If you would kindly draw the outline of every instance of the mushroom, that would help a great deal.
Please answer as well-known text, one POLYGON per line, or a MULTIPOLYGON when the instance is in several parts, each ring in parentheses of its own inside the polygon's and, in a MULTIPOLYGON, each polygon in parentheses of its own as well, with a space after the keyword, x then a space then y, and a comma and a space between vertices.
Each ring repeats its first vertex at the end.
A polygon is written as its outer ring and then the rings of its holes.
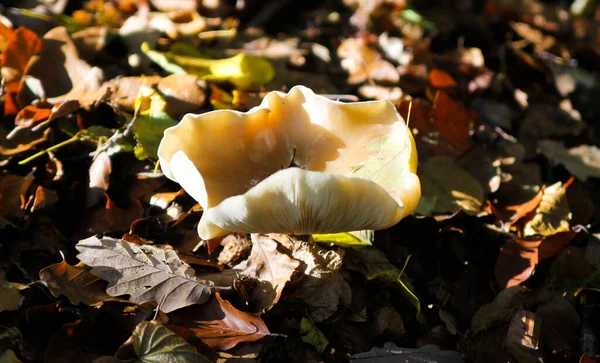
POLYGON ((416 208, 420 195, 420 183, 416 175, 417 154, 411 133, 392 103, 386 100, 348 103, 333 101, 303 86, 296 86, 286 94, 276 91, 267 94, 260 105, 244 113, 230 110, 217 110, 198 115, 186 114, 179 124, 166 129, 158 150, 160 165, 165 175, 180 184, 204 209, 198 228, 199 237, 206 240, 230 233, 271 233, 304 234, 332 233, 369 229, 382 229, 394 225, 416 208))

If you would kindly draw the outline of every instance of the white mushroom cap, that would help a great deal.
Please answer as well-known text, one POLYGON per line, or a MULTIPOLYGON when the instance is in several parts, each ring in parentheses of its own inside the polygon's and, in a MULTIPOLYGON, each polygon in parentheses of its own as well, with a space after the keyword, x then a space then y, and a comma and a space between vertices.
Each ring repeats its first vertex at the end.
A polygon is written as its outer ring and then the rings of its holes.
POLYGON ((261 104, 245 113, 227 110, 214 111, 198 115, 187 114, 178 125, 166 130, 158 151, 161 166, 165 175, 179 183, 205 210, 199 225, 199 234, 205 240, 232 232, 263 233, 277 232, 293 234, 330 233, 363 229, 379 229, 389 227, 414 210, 420 197, 420 185, 416 172, 417 156, 411 134, 393 105, 388 101, 341 103, 316 95, 306 87, 296 86, 288 93, 270 92, 261 104), (292 159, 301 168, 288 168, 292 159))

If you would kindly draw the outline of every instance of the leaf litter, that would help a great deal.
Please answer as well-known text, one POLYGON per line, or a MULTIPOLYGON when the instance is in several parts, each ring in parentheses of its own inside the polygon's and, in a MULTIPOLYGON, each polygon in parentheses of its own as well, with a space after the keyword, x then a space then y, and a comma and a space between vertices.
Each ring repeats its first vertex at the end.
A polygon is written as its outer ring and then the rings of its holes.
MULTIPOLYGON (((516 361, 589 362, 598 360, 598 303, 600 291, 599 192, 598 79, 594 2, 488 1, 452 7, 446 4, 397 1, 290 2, 128 1, 91 0, 24 3, 8 1, 0 16, 0 361, 202 361, 254 360, 265 361, 389 361, 407 359, 441 362, 516 361), (157 150, 165 129, 178 123, 185 114, 222 109, 248 111, 271 90, 286 91, 299 84, 337 101, 389 99, 408 122, 418 153, 422 197, 415 213, 384 231, 357 231, 309 236, 235 234, 203 242, 195 231, 203 211, 189 195, 159 172, 157 150)), ((369 175, 392 188, 385 176, 404 162, 392 141, 382 139, 378 146, 379 157, 355 170, 355 176, 369 175)), ((240 144, 233 139, 218 146, 224 153, 240 144)))

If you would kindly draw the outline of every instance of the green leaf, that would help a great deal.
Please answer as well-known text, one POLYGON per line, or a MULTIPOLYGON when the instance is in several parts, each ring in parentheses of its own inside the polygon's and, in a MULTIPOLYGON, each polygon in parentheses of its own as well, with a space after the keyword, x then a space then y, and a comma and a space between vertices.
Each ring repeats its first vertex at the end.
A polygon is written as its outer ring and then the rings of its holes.
POLYGON ((140 89, 138 97, 135 103, 135 108, 140 107, 140 111, 138 116, 133 122, 133 132, 137 142, 134 151, 137 158, 141 160, 147 158, 157 159, 157 151, 165 129, 178 124, 166 112, 167 101, 157 91, 150 87, 143 85, 140 89))
POLYGON ((427 215, 432 213, 445 214, 450 214, 462 209, 469 214, 478 214, 484 205, 485 197, 483 188, 479 182, 465 170, 457 166, 452 159, 445 157, 431 157, 419 168, 418 173, 421 183, 422 197, 417 209, 417 213, 427 215))
POLYGON ((372 245, 372 241, 374 240, 374 230, 361 230, 363 231, 344 232, 340 233, 324 234, 313 234, 312 237, 314 242, 328 244, 333 244, 342 247, 361 247, 368 246, 372 245))
POLYGON ((133 344, 134 350, 140 362, 150 363, 167 362, 177 363, 196 362, 210 362, 209 359, 199 354, 193 346, 188 343, 181 337, 162 325, 152 322, 143 321, 137 325, 132 335, 133 344))
POLYGON ((300 332, 302 341, 311 345, 320 353, 324 352, 329 342, 322 332, 316 327, 310 319, 303 317, 300 324, 300 332))
MULTIPOLYGON (((154 62, 170 73, 186 73, 198 75, 202 79, 223 82, 230 82, 240 89, 247 89, 254 85, 263 85, 271 81, 275 75, 275 71, 271 63, 266 59, 262 57, 252 56, 240 53, 230 58, 220 59, 210 59, 193 56, 181 55, 174 52, 159 52, 151 49, 147 43, 142 44, 142 51, 154 62)), ((198 55, 187 47, 182 47, 180 44, 176 49, 179 53, 198 55)))

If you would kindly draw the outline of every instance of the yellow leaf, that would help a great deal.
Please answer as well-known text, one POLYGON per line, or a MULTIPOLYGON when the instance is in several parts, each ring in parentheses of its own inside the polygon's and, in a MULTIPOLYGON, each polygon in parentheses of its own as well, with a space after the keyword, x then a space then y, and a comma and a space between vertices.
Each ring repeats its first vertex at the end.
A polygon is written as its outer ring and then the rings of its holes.
POLYGON ((566 188, 561 182, 557 182, 544 190, 541 201, 532 220, 525 225, 524 232, 525 236, 529 236, 538 234, 546 236, 570 230, 570 221, 572 217, 568 203, 566 192, 566 188))

